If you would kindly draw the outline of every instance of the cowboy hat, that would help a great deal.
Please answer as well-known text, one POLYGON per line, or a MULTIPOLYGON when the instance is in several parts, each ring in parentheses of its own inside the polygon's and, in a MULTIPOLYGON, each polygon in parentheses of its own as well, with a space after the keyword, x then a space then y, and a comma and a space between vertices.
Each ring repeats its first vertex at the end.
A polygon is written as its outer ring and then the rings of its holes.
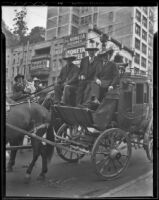
POLYGON ((86 48, 85 47, 85 51, 98 51, 99 50, 96 46, 96 42, 90 42, 86 48))
POLYGON ((100 56, 104 56, 109 53, 112 54, 113 54, 114 50, 113 47, 109 47, 111 48, 104 49, 106 48, 102 49, 103 50, 99 52, 98 55, 100 56))
POLYGON ((24 75, 18 74, 14 77, 14 81, 17 81, 19 77, 20 78, 24 78, 24 75))
POLYGON ((41 80, 36 77, 35 78, 34 76, 33 81, 39 81, 41 80))

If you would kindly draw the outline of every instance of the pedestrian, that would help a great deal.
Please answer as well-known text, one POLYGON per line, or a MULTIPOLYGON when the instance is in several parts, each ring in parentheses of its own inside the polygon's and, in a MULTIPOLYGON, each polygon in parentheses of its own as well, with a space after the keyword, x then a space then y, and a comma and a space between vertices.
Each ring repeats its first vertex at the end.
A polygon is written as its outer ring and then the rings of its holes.
POLYGON ((24 97, 28 96, 25 91, 24 92, 25 87, 23 82, 24 76, 20 74, 17 74, 14 79, 15 83, 13 86, 13 98, 12 96, 13 100, 14 100, 16 101, 22 98, 26 98, 24 97))
POLYGON ((99 50, 95 45, 95 43, 90 43, 90 45, 84 50, 87 51, 88 51, 88 56, 85 57, 81 60, 79 74, 79 81, 78 88, 77 92, 76 101, 77 106, 81 106, 87 99, 88 98, 87 93, 87 89, 86 89, 89 83, 94 80, 95 73, 97 68, 99 67, 98 64, 99 64, 97 56, 95 55, 98 50, 99 50))
POLYGON ((76 58, 75 56, 70 55, 70 54, 65 52, 63 58, 63 59, 66 63, 66 65, 62 68, 60 73, 57 79, 57 84, 56 84, 54 89, 55 91, 55 104, 61 103, 63 105, 71 105, 75 103, 73 102, 71 102, 71 96, 74 92, 74 96, 77 88, 78 81, 78 77, 79 69, 73 62, 76 58))

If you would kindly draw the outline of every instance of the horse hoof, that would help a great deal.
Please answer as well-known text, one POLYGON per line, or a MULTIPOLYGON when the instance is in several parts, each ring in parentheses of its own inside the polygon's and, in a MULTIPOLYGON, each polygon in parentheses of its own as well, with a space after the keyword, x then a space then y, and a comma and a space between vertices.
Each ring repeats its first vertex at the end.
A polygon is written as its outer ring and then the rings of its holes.
POLYGON ((30 182, 31 178, 31 176, 27 174, 24 179, 24 183, 27 184, 30 182))
POLYGON ((38 181, 44 181, 45 179, 45 175, 39 175, 37 178, 38 181))
POLYGON ((13 172, 13 168, 11 167, 7 167, 6 172, 13 172))

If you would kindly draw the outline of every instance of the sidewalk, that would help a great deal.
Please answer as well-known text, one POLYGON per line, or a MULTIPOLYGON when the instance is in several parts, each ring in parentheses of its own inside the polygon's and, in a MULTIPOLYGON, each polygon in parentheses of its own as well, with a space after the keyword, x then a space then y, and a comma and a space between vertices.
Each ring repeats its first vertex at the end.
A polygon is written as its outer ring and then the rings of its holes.
POLYGON ((146 174, 138 178, 120 186, 120 187, 114 189, 110 191, 99 196, 100 197, 126 197, 143 196, 147 196, 152 197, 153 195, 153 172, 151 171, 146 174))

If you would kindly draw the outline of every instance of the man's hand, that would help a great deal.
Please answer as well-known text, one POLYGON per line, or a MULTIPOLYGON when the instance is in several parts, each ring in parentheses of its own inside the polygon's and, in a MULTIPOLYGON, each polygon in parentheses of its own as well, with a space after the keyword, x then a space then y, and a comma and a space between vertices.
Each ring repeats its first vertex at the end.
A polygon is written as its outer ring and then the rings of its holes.
POLYGON ((81 80, 85 80, 85 76, 83 75, 81 75, 80 78, 81 80))
POLYGON ((113 86, 109 86, 108 89, 108 91, 110 91, 114 89, 113 86))
POLYGON ((96 81, 97 85, 101 85, 101 80, 100 79, 96 79, 96 81))

